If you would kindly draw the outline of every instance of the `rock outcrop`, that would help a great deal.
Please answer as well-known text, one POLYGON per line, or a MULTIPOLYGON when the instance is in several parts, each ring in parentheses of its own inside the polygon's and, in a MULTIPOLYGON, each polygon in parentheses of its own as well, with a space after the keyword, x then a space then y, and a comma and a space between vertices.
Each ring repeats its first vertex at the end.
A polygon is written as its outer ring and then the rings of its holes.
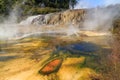
POLYGON ((41 15, 37 17, 32 20, 31 24, 40 25, 46 24, 47 25, 63 24, 70 24, 68 23, 73 24, 79 24, 77 23, 82 24, 82 21, 83 23, 85 16, 85 12, 87 11, 80 9, 78 10, 69 10, 61 12, 48 14, 44 15, 41 15))

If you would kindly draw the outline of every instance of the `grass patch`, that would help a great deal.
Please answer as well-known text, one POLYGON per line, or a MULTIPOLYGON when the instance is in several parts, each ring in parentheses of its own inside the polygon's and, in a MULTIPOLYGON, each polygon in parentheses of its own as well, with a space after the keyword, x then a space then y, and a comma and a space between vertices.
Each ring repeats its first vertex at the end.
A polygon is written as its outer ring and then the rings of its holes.
POLYGON ((33 15, 42 14, 46 14, 56 12, 62 11, 60 9, 47 7, 43 8, 37 7, 31 7, 27 6, 24 10, 23 15, 33 15), (31 8, 31 9, 30 10, 30 8, 31 8))

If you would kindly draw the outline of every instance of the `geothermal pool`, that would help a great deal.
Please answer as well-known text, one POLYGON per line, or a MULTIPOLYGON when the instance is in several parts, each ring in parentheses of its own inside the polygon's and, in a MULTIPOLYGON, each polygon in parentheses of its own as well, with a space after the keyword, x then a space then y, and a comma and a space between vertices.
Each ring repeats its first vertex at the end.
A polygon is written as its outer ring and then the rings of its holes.
POLYGON ((1 49, 0 50, 0 80, 46 80, 50 79, 59 80, 76 80, 80 79, 80 80, 84 77, 85 79, 89 79, 91 74, 98 75, 94 69, 86 66, 87 64, 90 65, 93 63, 98 63, 99 55, 99 54, 103 53, 107 55, 108 53, 109 55, 111 51, 110 44, 109 45, 111 39, 112 40, 110 36, 103 35, 101 36, 81 36, 79 33, 79 36, 73 35, 66 36, 68 35, 51 36, 47 35, 42 36, 38 35, 39 36, 28 36, 17 39, 12 39, 0 42, 1 49), (39 73, 39 70, 48 62, 55 58, 62 58, 63 60, 62 64, 59 69, 55 72, 48 75, 43 75, 39 73), (92 62, 85 62, 88 60, 92 62), (95 60, 93 61, 90 60, 95 60), (80 67, 83 66, 85 67, 80 67), (71 75, 72 77, 69 76, 71 75), (64 76, 63 74, 64 72, 64 76))
POLYGON ((40 26, 30 24, 26 24, 1 24, 0 31, 1 29, 0 36, 0 80, 84 80, 89 80, 97 77, 98 79, 99 74, 95 70, 99 70, 100 62, 101 57, 104 57, 111 53, 111 46, 112 38, 109 32, 100 32, 96 31, 84 30, 79 28, 74 25, 38 25, 40 26), (42 72, 39 70, 44 70, 42 71, 50 74, 43 74, 39 73, 42 72), (10 27, 12 28, 8 28, 8 25, 10 27), (60 64, 59 63, 59 59, 60 61, 61 59, 60 64))

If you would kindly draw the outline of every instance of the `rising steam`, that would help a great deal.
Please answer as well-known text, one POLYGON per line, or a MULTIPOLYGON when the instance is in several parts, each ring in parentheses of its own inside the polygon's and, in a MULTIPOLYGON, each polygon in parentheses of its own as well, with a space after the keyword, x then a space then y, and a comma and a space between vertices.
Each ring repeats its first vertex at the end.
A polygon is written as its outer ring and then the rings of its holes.
POLYGON ((120 16, 119 14, 120 12, 120 4, 119 6, 120 1, 118 0, 95 0, 97 1, 93 0, 78 0, 78 4, 75 5, 75 9, 87 8, 91 8, 87 11, 87 13, 85 17, 86 17, 84 23, 84 29, 87 30, 95 30, 104 31, 108 31, 112 28, 112 24, 115 19, 120 16), (99 3, 96 2, 101 2, 99 3), (94 5, 93 3, 94 1, 94 5))
MULTIPOLYGON (((84 30, 105 31, 105 32, 112 28, 112 23, 119 14, 120 10, 117 9, 120 9, 120 5, 116 7, 116 5, 111 7, 106 7, 96 8, 88 9, 87 14, 85 16, 84 23, 83 21, 83 26, 84 30)), ((0 24, 0 40, 3 39, 9 39, 13 37, 17 37, 18 35, 20 26, 18 26, 19 24, 18 25, 17 21, 20 15, 19 11, 20 7, 21 6, 16 6, 10 13, 10 15, 4 22, 0 24)), ((80 2, 76 5, 75 4, 75 9, 85 8, 89 8, 87 7, 92 6, 87 2, 85 1, 87 0, 79 0, 81 1, 77 0, 80 2)), ((67 30, 63 29, 65 30, 62 31, 66 30, 64 31, 69 35, 75 34, 78 35, 77 32, 78 34, 79 30, 78 28, 74 28, 73 24, 71 27, 71 24, 67 30)), ((29 17, 26 21, 22 21, 20 24, 25 25, 25 24, 29 25, 34 18, 38 16, 31 16, 33 17, 29 17)), ((106 6, 110 4, 112 4, 107 2, 109 0, 106 0, 104 7, 106 4, 106 6)), ((36 28, 33 28, 34 30, 34 32, 40 32, 38 31, 39 30, 35 31, 36 28)), ((28 34, 32 34, 29 32, 25 32, 26 35, 26 33, 28 34)), ((115 4, 119 2, 118 0, 117 2, 113 3, 115 4)), ((115 0, 110 0, 111 2, 115 0)), ((22 2, 23 4, 25 0, 22 2)), ((47 31, 48 30, 44 31, 47 32, 47 31)), ((56 29, 55 33, 57 31, 56 29)), ((28 29, 30 28, 25 28, 28 29)), ((28 30, 23 30, 26 31, 28 30)))
POLYGON ((15 37, 17 34, 18 30, 18 26, 17 22, 20 15, 21 15, 20 10, 21 12, 20 7, 20 5, 24 2, 26 1, 24 0, 23 1, 23 2, 18 5, 17 5, 9 12, 9 16, 8 17, 4 19, 3 23, 0 23, 0 40, 7 39, 12 38, 10 37, 15 37))
POLYGON ((98 8, 100 9, 96 8, 92 10, 94 11, 88 11, 87 16, 86 14, 86 18, 84 24, 85 27, 83 27, 87 30, 97 30, 101 31, 99 30, 104 31, 108 31, 112 28, 112 24, 116 17, 117 16, 119 16, 119 10, 118 10, 115 8, 111 8, 107 7, 109 8, 98 8))

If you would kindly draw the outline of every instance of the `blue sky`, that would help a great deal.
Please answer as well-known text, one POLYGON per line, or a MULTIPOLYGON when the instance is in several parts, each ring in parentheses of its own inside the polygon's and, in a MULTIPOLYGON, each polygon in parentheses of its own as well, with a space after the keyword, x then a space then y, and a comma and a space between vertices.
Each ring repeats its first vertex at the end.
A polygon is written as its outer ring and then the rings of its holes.
POLYGON ((100 6, 105 6, 117 4, 119 3, 120 5, 120 0, 78 0, 78 3, 75 7, 76 9, 81 8, 88 8, 100 6))
POLYGON ((90 7, 94 7, 103 5, 103 1, 101 0, 83 0, 88 3, 90 7))

